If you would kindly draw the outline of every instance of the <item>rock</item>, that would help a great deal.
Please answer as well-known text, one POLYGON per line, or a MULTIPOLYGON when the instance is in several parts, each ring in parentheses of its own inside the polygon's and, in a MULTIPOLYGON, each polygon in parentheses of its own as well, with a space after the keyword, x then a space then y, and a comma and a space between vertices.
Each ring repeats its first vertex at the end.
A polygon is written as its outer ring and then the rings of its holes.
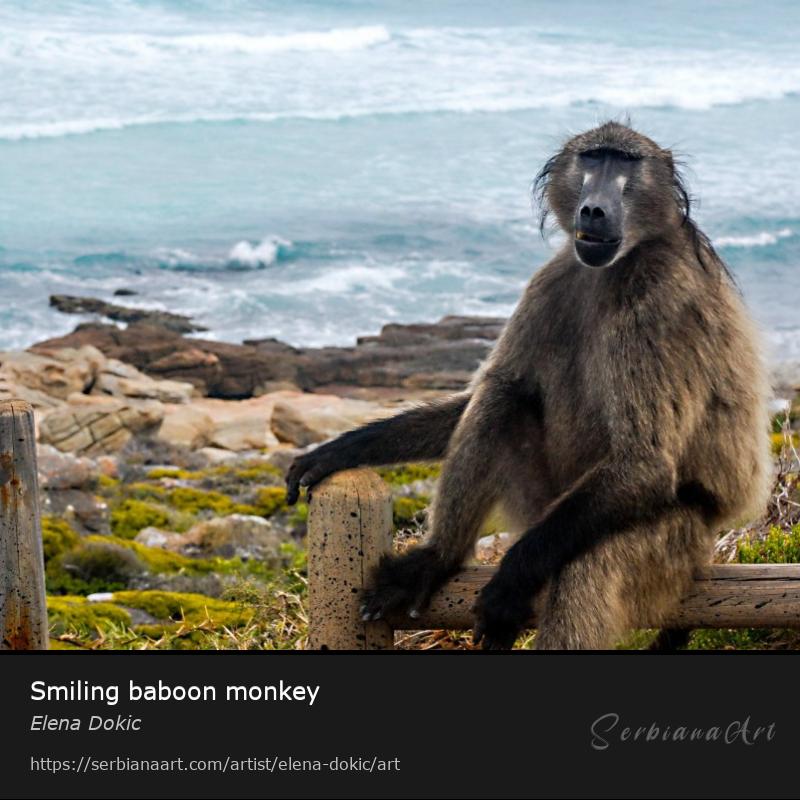
POLYGON ((199 523, 182 536, 180 551, 187 555, 202 556, 218 556, 226 558, 240 557, 244 559, 254 559, 272 566, 279 566, 282 561, 280 545, 289 539, 289 533, 281 530, 262 517, 236 514, 199 523))
POLYGON ((193 338, 189 339, 159 326, 139 322, 122 329, 109 324, 88 323, 80 325, 69 335, 44 342, 34 348, 94 345, 107 356, 131 364, 152 377, 190 382, 203 394, 220 399, 243 399, 293 387, 308 391, 332 385, 403 388, 411 392, 422 390, 451 391, 463 388, 486 355, 502 329, 503 320, 495 318, 465 317, 447 317, 434 324, 406 325, 386 325, 378 336, 362 337, 354 347, 330 347, 315 349, 298 349, 273 339, 249 340, 240 345, 193 338))
POLYGON ((134 296, 138 294, 137 291, 126 288, 118 288, 113 293, 114 296, 134 296))
POLYGON ((63 401, 52 397, 41 391, 34 389, 15 383, 0 372, 0 401, 19 399, 27 401, 37 410, 48 410, 64 404, 63 401))
POLYGON ((110 455, 101 455, 95 459, 95 463, 98 473, 112 479, 117 479, 120 477, 119 470, 119 461, 117 457, 110 455))
POLYGON ((76 348, 39 348, 36 352, 24 351, 0 353, 0 373, 10 382, 61 400, 66 400, 71 394, 86 392, 91 388, 106 360, 102 353, 95 347, 89 345, 76 348))
POLYGON ((62 452, 50 445, 44 444, 37 447, 37 459, 39 483, 41 489, 48 490, 55 490, 72 488, 79 489, 85 488, 93 483, 96 472, 96 465, 92 460, 76 456, 70 453, 62 452))
POLYGON ((136 434, 149 429, 160 423, 164 413, 162 404, 155 401, 145 401, 134 406, 121 400, 88 396, 85 403, 67 405, 48 412, 41 421, 39 427, 41 443, 54 445, 59 451, 78 453, 91 456, 119 452, 136 434))
POLYGON ((240 457, 237 453, 217 447, 204 447, 197 450, 198 454, 204 457, 210 465, 215 465, 235 461, 240 457))
POLYGON ((183 538, 182 534, 169 531, 165 531, 155 527, 145 527, 135 536, 134 541, 148 547, 152 547, 165 549, 171 547, 176 548, 183 542, 183 538))
POLYGON ((288 471, 295 458, 305 452, 305 449, 283 445, 272 451, 268 455, 266 459, 268 463, 276 467, 285 475, 288 471))
POLYGON ((196 392, 192 383, 169 380, 156 380, 144 374, 134 367, 115 359, 108 359, 99 374, 92 388, 92 393, 135 399, 154 399, 166 403, 188 403, 196 392))
POLYGON ((301 447, 320 442, 372 420, 396 413, 396 409, 388 409, 375 403, 343 398, 332 395, 281 393, 289 396, 278 399, 273 408, 271 422, 272 431, 279 440, 301 447))
POLYGON ((193 405, 168 409, 157 434, 157 438, 168 443, 194 449, 203 447, 208 443, 209 435, 213 427, 213 421, 208 413, 197 407, 193 405))
POLYGON ((168 407, 164 420, 158 434, 158 439, 192 448, 211 447, 234 451, 259 450, 277 445, 277 440, 270 430, 270 420, 275 402, 276 395, 267 395, 242 401, 223 401, 209 398, 194 401, 190 406, 168 407))
POLYGON ((147 310, 122 306, 106 302, 96 298, 64 295, 51 295, 50 300, 50 305, 63 313, 76 314, 94 314, 106 317, 113 320, 130 324, 140 322, 147 322, 178 333, 189 333, 203 331, 208 329, 194 323, 186 316, 158 310, 147 310))
POLYGON ((482 537, 477 541, 475 549, 475 556, 478 561, 493 563, 497 563, 513 542, 511 534, 503 532, 482 537))
POLYGON ((110 533, 109 510, 104 500, 90 492, 77 489, 63 489, 43 492, 42 501, 43 513, 56 516, 64 519, 77 531, 84 534, 95 533, 106 535, 110 533))
POLYGON ((113 592, 94 592, 96 593, 91 593, 86 596, 86 600, 89 602, 113 602, 114 594, 113 592))

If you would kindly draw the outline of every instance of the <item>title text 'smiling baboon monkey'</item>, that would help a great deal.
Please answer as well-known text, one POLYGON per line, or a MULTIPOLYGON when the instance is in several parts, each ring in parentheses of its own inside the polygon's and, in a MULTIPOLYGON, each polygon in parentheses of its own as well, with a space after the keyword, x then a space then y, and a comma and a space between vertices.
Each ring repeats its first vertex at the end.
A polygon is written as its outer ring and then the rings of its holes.
POLYGON ((474 639, 488 649, 510 648, 535 607, 538 621, 537 648, 606 648, 630 626, 658 624, 686 590, 696 566, 709 562, 715 532, 732 519, 763 508, 770 473, 767 441, 766 386, 753 330, 739 295, 718 255, 689 217, 689 200, 669 152, 627 126, 611 122, 574 137, 545 166, 536 181, 545 212, 551 211, 568 239, 558 254, 533 277, 496 346, 466 392, 351 431, 295 460, 288 476, 289 501, 333 472, 357 466, 444 459, 429 536, 421 546, 383 561, 364 600, 365 620, 403 611, 417 617, 435 591, 466 561, 490 508, 499 502, 520 535, 475 603, 474 639))

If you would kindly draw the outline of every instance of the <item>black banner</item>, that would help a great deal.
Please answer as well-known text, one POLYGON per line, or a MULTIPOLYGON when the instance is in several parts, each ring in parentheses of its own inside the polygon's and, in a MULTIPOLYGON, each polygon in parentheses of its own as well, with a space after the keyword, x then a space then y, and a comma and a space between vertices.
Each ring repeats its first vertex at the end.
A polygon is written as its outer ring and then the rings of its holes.
POLYGON ((0 661, 1 681, 3 795, 19 797, 223 797, 227 798, 400 797, 796 797, 794 766, 800 738, 797 687, 798 659, 784 654, 517 654, 415 653, 358 654, 280 653, 109 653, 81 654, 5 654, 0 661))

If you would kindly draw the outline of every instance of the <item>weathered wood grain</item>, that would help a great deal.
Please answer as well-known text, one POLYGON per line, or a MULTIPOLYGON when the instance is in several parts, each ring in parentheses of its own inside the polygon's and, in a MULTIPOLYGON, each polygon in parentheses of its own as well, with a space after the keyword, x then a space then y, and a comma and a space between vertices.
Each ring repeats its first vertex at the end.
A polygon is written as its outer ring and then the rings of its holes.
MULTIPOLYGON (((712 565, 697 574, 693 588, 667 623, 671 627, 710 628, 769 627, 800 628, 800 564, 767 564, 763 565, 712 565)), ((472 627, 471 607, 481 589, 491 577, 495 568, 488 566, 469 566, 453 578, 433 599, 429 609, 414 621, 404 617, 393 617, 390 621, 395 629, 462 629, 472 627)), ((641 620, 641 627, 652 627, 653 620, 641 620)))
POLYGON ((48 648, 48 635, 40 516, 33 411, 32 407, 24 401, 12 400, 0 403, 0 649, 28 650, 48 648))
POLYGON ((336 475, 315 488, 309 510, 308 530, 309 628, 309 645, 314 649, 353 650, 368 649, 385 649, 393 647, 393 631, 386 622, 362 622, 359 612, 362 591, 368 582, 370 573, 382 555, 392 549, 392 507, 389 489, 375 473, 367 470, 350 470, 336 475))

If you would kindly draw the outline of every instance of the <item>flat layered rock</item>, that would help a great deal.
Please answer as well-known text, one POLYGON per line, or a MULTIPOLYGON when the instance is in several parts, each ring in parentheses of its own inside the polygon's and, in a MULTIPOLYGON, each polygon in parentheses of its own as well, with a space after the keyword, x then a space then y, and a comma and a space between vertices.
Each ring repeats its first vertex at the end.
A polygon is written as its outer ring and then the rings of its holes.
POLYGON ((88 314, 100 316, 116 321, 130 324, 145 321, 179 333, 188 333, 204 331, 208 329, 193 322, 189 317, 165 311, 136 308, 129 307, 107 302, 97 298, 66 295, 51 295, 49 301, 51 306, 62 313, 75 314, 88 314))
POLYGON ((94 346, 108 357, 130 364, 153 378, 189 382, 204 396, 226 399, 243 399, 290 388, 323 392, 326 386, 372 388, 378 391, 392 388, 405 390, 407 397, 426 391, 455 391, 464 388, 502 330, 504 320, 498 318, 446 317, 436 324, 386 325, 378 336, 361 337, 354 347, 295 348, 274 339, 247 340, 242 345, 185 337, 174 331, 146 322, 131 324, 125 329, 103 323, 84 323, 66 336, 46 341, 32 348, 35 353, 47 348, 94 346))

